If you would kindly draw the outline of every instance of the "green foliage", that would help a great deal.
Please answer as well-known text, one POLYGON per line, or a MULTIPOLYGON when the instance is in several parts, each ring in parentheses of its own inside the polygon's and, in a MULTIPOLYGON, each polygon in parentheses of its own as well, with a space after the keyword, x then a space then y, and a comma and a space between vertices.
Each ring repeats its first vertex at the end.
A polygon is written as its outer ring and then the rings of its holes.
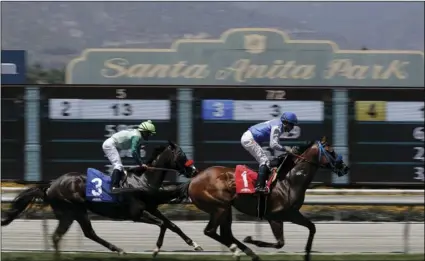
POLYGON ((32 65, 28 66, 27 71, 27 83, 32 84, 64 84, 65 82, 65 69, 53 69, 43 68, 41 64, 37 63, 32 65))

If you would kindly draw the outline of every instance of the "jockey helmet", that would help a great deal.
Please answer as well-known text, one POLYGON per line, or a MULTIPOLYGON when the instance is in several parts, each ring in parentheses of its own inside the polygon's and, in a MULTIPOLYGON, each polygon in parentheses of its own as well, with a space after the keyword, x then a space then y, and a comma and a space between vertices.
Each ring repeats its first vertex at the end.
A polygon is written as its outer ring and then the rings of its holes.
POLYGON ((291 124, 296 125, 298 124, 298 120, 296 115, 294 114, 296 113, 288 112, 284 112, 281 117, 281 122, 286 122, 291 124))
POLYGON ((156 129, 154 125, 151 120, 149 120, 144 122, 143 122, 139 125, 137 129, 142 132, 147 132, 151 134, 156 134, 156 129))

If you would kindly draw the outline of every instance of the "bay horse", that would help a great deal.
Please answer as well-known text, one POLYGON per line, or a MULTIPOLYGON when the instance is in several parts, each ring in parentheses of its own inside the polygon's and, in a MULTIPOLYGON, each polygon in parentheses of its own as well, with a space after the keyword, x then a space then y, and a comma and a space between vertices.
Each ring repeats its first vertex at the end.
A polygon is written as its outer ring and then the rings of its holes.
MULTIPOLYGON (((282 158, 278 159, 278 164, 276 183, 267 197, 266 208, 264 218, 268 220, 274 235, 278 242, 274 244, 254 240, 250 237, 245 238, 244 242, 254 244, 260 247, 271 247, 280 248, 284 246, 283 227, 283 222, 287 221, 309 228, 309 234, 305 250, 305 260, 309 261, 313 238, 316 231, 315 225, 301 213, 300 209, 304 202, 306 190, 313 179, 316 172, 319 168, 328 168, 340 176, 347 175, 349 168, 343 161, 342 157, 338 156, 330 144, 326 143, 326 136, 319 141, 313 141, 301 148, 301 155, 290 154, 286 160, 282 158)), ((248 216, 257 216, 257 197, 252 194, 236 194, 235 169, 221 166, 212 166, 202 171, 191 180, 188 189, 188 195, 195 206, 201 210, 210 214, 209 222, 204 230, 204 234, 226 246, 237 256, 239 249, 256 261, 261 260, 252 250, 233 236, 231 228, 232 220, 232 206, 248 216), (217 227, 220 227, 220 234, 217 234, 217 227)))
POLYGON ((88 215, 88 210, 99 215, 115 220, 128 220, 156 225, 160 227, 160 233, 153 253, 154 258, 162 246, 166 230, 169 229, 180 236, 186 243, 198 251, 204 250, 157 209, 160 204, 164 204, 185 194, 187 190, 187 183, 178 186, 172 185, 163 187, 155 192, 147 190, 143 191, 137 188, 160 187, 168 170, 173 170, 190 178, 198 172, 179 146, 169 140, 167 145, 156 148, 147 164, 149 168, 139 177, 137 168, 128 169, 127 174, 123 187, 133 187, 129 192, 118 194, 119 200, 107 203, 90 201, 86 200, 86 192, 87 174, 72 172, 64 174, 49 184, 29 188, 20 193, 12 202, 11 209, 7 211, 5 219, 1 221, 1 226, 6 226, 19 216, 29 205, 39 199, 46 205, 50 205, 59 223, 52 237, 56 257, 59 257, 59 243, 72 224, 74 220, 78 222, 85 236, 114 252, 121 254, 125 253, 122 249, 104 240, 95 233, 88 215))

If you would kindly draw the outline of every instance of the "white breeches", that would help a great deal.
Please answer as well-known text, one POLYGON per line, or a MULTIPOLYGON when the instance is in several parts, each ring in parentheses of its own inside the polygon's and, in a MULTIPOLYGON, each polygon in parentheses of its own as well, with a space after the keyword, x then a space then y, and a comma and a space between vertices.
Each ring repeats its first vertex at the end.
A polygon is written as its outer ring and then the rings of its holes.
POLYGON ((102 148, 105 154, 111 163, 113 167, 113 169, 117 169, 118 170, 123 171, 123 167, 119 152, 118 151, 112 138, 109 138, 103 143, 102 148))
POLYGON ((242 135, 241 139, 241 143, 244 148, 253 156, 260 165, 269 165, 269 161, 267 156, 265 152, 261 147, 254 139, 252 133, 248 130, 242 135))

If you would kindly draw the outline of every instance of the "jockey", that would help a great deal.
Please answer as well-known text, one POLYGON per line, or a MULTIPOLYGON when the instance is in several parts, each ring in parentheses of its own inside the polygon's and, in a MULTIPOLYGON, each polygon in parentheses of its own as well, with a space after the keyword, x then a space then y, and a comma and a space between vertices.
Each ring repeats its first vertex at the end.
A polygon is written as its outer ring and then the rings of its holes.
POLYGON ((260 144, 263 142, 269 141, 269 145, 271 149, 289 152, 291 152, 291 148, 282 146, 279 143, 279 138, 282 132, 288 132, 292 130, 294 126, 298 124, 297 116, 291 112, 286 112, 281 115, 280 119, 275 119, 256 124, 250 127, 241 137, 241 144, 256 160, 259 164, 259 176, 255 185, 256 193, 268 193, 268 188, 264 186, 268 178, 268 172, 270 168, 270 162, 260 144))
POLYGON ((113 171, 111 179, 111 192, 115 189, 120 187, 120 182, 122 178, 124 167, 121 160, 119 152, 121 150, 126 150, 131 149, 132 157, 137 165, 144 169, 148 168, 142 161, 140 155, 140 150, 142 146, 142 141, 147 141, 151 135, 156 134, 156 129, 154 125, 151 120, 147 121, 143 122, 135 129, 122 130, 114 134, 103 143, 102 147, 104 152, 109 160, 113 166, 113 171))

